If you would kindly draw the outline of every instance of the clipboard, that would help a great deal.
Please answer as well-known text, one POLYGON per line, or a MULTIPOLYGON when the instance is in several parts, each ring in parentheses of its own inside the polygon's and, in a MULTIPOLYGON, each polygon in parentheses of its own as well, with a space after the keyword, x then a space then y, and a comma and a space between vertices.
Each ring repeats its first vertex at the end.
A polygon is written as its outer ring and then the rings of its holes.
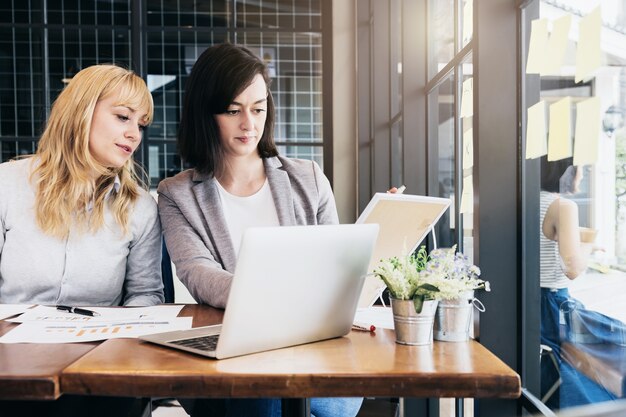
MULTIPOLYGON (((368 273, 371 274, 381 259, 397 256, 412 252, 417 248, 451 204, 451 199, 435 197, 404 194, 376 193, 355 223, 379 223, 379 233, 368 269, 368 273)), ((358 304, 358 308, 371 307, 386 287, 381 279, 373 275, 367 275, 358 304)))

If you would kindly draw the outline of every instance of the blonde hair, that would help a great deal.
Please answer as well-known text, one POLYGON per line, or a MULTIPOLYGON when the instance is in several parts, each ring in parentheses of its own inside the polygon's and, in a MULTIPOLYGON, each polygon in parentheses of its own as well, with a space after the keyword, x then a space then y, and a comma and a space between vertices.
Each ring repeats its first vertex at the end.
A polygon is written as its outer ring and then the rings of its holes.
POLYGON ((125 234, 128 230, 130 205, 139 197, 139 184, 143 185, 136 173, 134 160, 130 158, 121 168, 109 168, 98 163, 89 151, 89 137, 94 110, 98 101, 113 96, 117 96, 117 104, 147 111, 142 121, 147 125, 153 120, 153 101, 145 82, 131 71, 114 65, 95 65, 79 71, 61 92, 54 104, 44 132, 39 142, 31 178, 35 185, 36 201, 36 220, 39 227, 47 234, 63 238, 68 235, 72 223, 95 232, 104 225, 104 204, 109 204, 115 219, 125 234), (106 202, 107 194, 118 176, 121 184, 118 191, 106 202), (95 171, 100 175, 94 182, 93 175, 95 171))

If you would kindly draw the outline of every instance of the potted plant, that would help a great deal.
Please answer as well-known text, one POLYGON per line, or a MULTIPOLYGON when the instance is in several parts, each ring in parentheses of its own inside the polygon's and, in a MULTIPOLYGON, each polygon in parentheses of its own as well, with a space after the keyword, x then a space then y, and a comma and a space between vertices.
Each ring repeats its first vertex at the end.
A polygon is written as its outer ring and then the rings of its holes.
POLYGON ((437 287, 439 303, 434 324, 434 339, 445 341, 465 341, 469 339, 469 331, 472 315, 472 306, 475 305, 480 311, 484 311, 484 306, 474 296, 474 291, 480 289, 490 291, 490 283, 479 278, 481 271, 476 265, 469 261, 468 257, 461 253, 456 251, 456 245, 451 248, 442 248, 431 251, 429 258, 420 273, 421 280, 437 287))
POLYGON ((421 247, 415 255, 410 254, 400 257, 394 257, 382 260, 374 271, 374 274, 383 280, 389 290, 396 334, 396 342, 402 344, 419 345, 432 343, 434 318, 437 306, 437 300, 438 288, 429 283, 427 278, 421 275, 429 259, 425 247, 421 247))

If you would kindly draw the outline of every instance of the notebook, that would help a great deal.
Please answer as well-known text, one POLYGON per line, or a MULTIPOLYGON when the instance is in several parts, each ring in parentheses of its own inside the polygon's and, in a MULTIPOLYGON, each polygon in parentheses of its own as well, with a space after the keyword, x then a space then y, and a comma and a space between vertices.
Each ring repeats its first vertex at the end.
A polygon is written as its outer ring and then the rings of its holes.
POLYGON ((244 233, 222 325, 140 336, 143 340, 191 352, 212 358, 221 359, 343 336, 350 331, 361 291, 378 232, 378 225, 371 224, 346 225, 298 226, 251 228, 244 233), (206 346, 219 335, 213 349, 206 346))
MULTIPOLYGON (((357 220, 356 224, 379 224, 380 230, 370 264, 368 268, 369 273, 373 272, 380 260, 413 252, 432 229, 451 204, 451 199, 434 197, 403 194, 381 193, 376 193, 357 220)), ((364 308, 371 307, 386 287, 383 281, 371 273, 367 276, 357 307, 364 308)))

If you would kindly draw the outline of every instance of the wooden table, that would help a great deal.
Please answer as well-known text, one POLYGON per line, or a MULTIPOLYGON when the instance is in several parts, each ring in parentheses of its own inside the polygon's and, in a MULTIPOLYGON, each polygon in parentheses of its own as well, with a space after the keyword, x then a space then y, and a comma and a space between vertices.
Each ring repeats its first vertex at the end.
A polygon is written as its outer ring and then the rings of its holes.
MULTIPOLYGON (((56 399, 61 395, 60 386, 60 375, 63 369, 97 346, 99 343, 83 343, 79 344, 0 344, 0 399, 18 399, 22 400, 37 399, 52 400, 56 399)), ((0 335, 4 334, 17 325, 9 322, 0 321, 0 335)))
MULTIPOLYGON (((458 343, 435 342, 432 346, 404 346, 395 343, 395 334, 389 330, 379 330, 374 334, 353 331, 348 336, 326 341, 222 360, 214 360, 132 339, 111 339, 93 349, 64 369, 61 375, 61 392, 71 394, 152 397, 224 397, 239 398, 280 397, 284 398, 337 397, 345 396, 518 398, 521 392, 520 379, 516 373, 480 344, 474 341, 458 343)), ((181 314, 194 316, 194 326, 213 324, 221 322, 221 311, 204 306, 185 306, 181 314)))

